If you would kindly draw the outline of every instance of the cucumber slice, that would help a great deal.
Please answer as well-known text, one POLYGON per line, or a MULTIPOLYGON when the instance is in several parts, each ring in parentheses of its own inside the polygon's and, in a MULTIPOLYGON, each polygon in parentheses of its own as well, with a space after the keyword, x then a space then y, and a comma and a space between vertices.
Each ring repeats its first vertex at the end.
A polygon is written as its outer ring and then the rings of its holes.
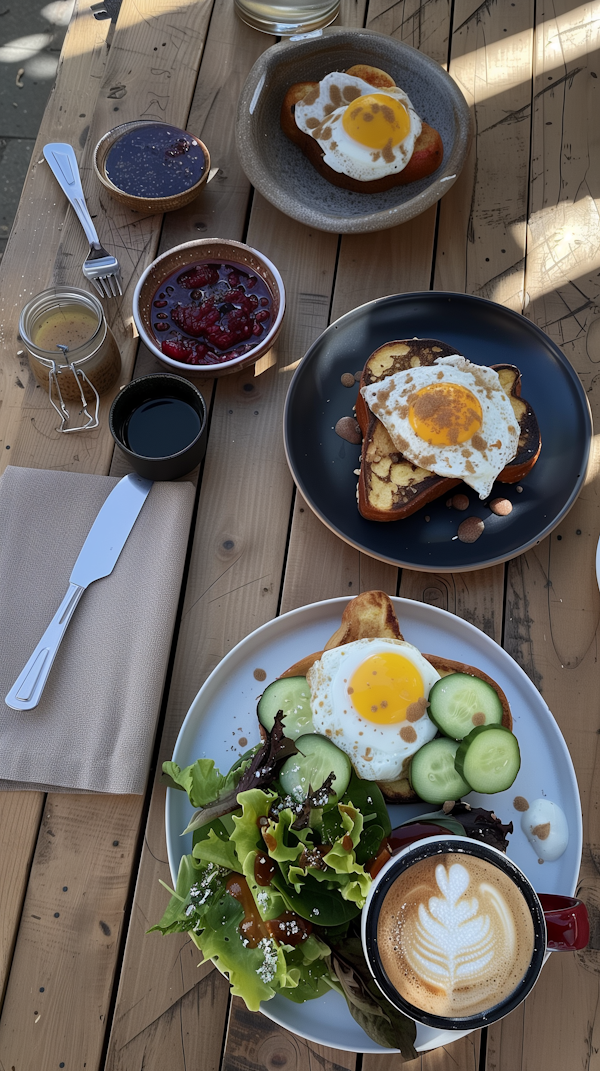
POLYGON ((348 787, 352 771, 352 767, 349 758, 325 737, 315 734, 307 734, 297 738, 296 743, 298 753, 289 757, 284 763, 279 774, 279 782, 284 792, 299 802, 303 802, 310 790, 314 793, 319 789, 332 772, 336 775, 332 784, 336 795, 330 795, 324 807, 330 807, 337 803, 348 787))
POLYGON ((474 726, 485 725, 501 725, 503 714, 502 704, 496 690, 489 684, 476 676, 460 673, 452 673, 435 682, 430 692, 428 714, 439 730, 447 736, 456 740, 461 740, 473 730, 474 726))
POLYGON ((267 731, 272 732, 276 714, 279 710, 283 711, 285 736, 294 740, 299 736, 314 731, 310 701, 310 690, 305 677, 298 676, 279 679, 271 683, 265 690, 258 704, 257 711, 259 720, 267 731))
POLYGON ((421 799, 429 803, 441 804, 449 800, 458 800, 471 790, 471 786, 455 768, 455 758, 459 743, 444 737, 434 739, 418 750, 412 759, 410 769, 410 780, 413 788, 421 799))
POLYGON ((476 728, 460 743, 457 752, 455 762, 457 772, 468 781, 474 791, 489 794, 504 791, 512 785, 520 768, 520 753, 518 741, 511 731, 502 726, 490 726, 484 725, 476 728))
POLYGON ((454 740, 450 740, 446 737, 440 737, 424 744, 412 758, 410 765, 410 784, 425 803, 444 803, 448 800, 459 800, 470 791, 470 786, 456 769, 454 765, 454 758, 459 744, 454 740))

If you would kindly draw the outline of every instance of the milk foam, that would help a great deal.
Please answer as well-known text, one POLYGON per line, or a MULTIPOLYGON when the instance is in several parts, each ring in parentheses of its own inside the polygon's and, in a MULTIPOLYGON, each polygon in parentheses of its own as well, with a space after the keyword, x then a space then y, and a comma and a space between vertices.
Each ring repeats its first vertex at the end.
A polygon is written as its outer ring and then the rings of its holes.
POLYGON ((530 911, 521 893, 508 875, 486 861, 473 857, 448 854, 420 861, 398 877, 386 897, 378 922, 378 942, 382 963, 391 982, 406 1000, 432 1014, 444 1016, 469 1016, 484 1011, 507 997, 523 977, 533 953, 534 934, 530 911))

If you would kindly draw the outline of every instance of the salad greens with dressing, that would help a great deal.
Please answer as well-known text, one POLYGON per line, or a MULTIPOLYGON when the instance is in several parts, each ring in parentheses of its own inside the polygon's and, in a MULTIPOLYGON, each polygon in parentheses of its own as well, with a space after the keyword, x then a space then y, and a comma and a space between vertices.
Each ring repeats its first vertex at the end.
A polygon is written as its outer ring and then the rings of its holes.
POLYGON ((278 709, 262 742, 240 758, 224 776, 210 759, 200 759, 182 770, 175 762, 163 763, 164 779, 171 787, 186 791, 195 812, 185 832, 193 832, 193 853, 182 858, 175 889, 161 921, 150 929, 164 933, 187 932, 194 943, 230 980, 233 995, 241 996, 251 1011, 278 994, 300 1004, 334 990, 343 996, 354 1019, 377 1044, 400 1050, 402 1060, 415 1059, 416 1024, 389 1003, 373 980, 362 953, 359 918, 374 876, 389 858, 394 847, 423 836, 423 825, 484 841, 505 851, 512 825, 504 826, 493 813, 461 803, 409 821, 392 832, 387 807, 378 785, 358 777, 346 755, 328 739, 311 733, 291 739, 284 735, 285 715, 278 709))
POLYGON ((326 768, 331 756, 303 759, 300 738, 295 742, 284 737, 282 717, 278 715, 265 741, 240 758, 225 776, 210 759, 201 759, 183 769, 171 761, 163 764, 165 779, 171 787, 185 790, 196 811, 187 829, 193 832, 193 854, 182 857, 176 884, 163 918, 152 929, 162 933, 187 932, 199 949, 229 977, 233 994, 241 996, 251 1011, 278 994, 298 1003, 320 997, 332 988, 344 996, 354 1017, 377 1043, 401 1050, 404 1059, 414 1059, 416 1025, 385 1000, 371 977, 362 954, 358 923, 372 880, 370 871, 391 828, 386 805, 377 785, 358 778, 345 756, 326 739, 318 738, 342 758, 326 776, 317 772, 326 768), (303 791, 286 792, 290 768, 300 781, 312 779, 303 791))

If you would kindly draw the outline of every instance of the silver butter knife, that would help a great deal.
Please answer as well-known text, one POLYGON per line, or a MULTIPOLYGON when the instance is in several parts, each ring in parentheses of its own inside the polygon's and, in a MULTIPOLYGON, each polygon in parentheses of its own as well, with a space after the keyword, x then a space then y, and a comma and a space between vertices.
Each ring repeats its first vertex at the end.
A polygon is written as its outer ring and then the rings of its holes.
POLYGON ((68 590, 50 624, 5 699, 6 704, 13 709, 26 711, 37 707, 64 634, 85 589, 93 582, 109 575, 114 567, 152 486, 152 482, 132 473, 121 479, 111 492, 98 513, 77 559, 70 577, 68 590))

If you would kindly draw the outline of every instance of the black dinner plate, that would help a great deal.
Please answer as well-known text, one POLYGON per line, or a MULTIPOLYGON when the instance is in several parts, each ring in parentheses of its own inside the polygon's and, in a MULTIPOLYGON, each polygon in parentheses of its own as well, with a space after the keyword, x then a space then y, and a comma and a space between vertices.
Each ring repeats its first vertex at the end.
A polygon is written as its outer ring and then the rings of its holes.
POLYGON ((294 480, 311 508, 328 528, 356 549, 393 565, 434 572, 468 571, 504 562, 536 545, 563 519, 581 490, 586 470, 592 434, 591 412, 579 378, 557 345, 539 328, 523 316, 489 300, 457 293, 421 292, 380 298, 351 311, 329 326, 313 344, 295 372, 287 396, 284 417, 284 438, 287 458, 294 480), (512 363, 522 372, 522 395, 533 407, 541 429, 542 449, 537 464, 519 485, 495 484, 489 499, 499 496, 509 498, 514 507, 509 517, 496 517, 465 484, 458 488, 469 495, 470 508, 462 513, 446 507, 446 494, 406 519, 385 523, 366 520, 357 512, 356 493, 360 448, 341 439, 334 430, 338 418, 351 414, 359 387, 345 388, 339 379, 344 372, 357 372, 377 347, 393 340, 415 337, 442 339, 475 364, 512 363), (477 515, 485 521, 485 531, 474 544, 462 543, 456 536, 458 525, 465 517, 477 515))

